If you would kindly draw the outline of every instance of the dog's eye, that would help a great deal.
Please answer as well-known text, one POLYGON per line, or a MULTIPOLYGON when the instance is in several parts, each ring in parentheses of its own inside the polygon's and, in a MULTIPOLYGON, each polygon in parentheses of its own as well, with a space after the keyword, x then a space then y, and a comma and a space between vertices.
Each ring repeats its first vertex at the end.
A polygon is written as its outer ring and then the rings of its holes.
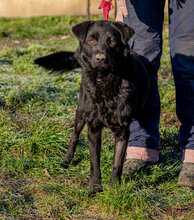
POLYGON ((114 47, 116 45, 116 41, 111 40, 109 44, 110 44, 111 47, 114 47))
POLYGON ((93 45, 97 43, 97 42, 94 38, 93 40, 89 40, 90 44, 94 44, 93 45))

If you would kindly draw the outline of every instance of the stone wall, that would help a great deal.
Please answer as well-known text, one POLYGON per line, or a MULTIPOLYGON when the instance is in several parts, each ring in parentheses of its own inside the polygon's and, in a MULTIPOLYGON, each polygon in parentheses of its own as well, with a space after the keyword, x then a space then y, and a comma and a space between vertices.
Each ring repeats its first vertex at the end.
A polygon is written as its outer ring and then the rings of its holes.
MULTIPOLYGON (((0 17, 28 17, 46 15, 87 15, 87 0, 0 0, 0 17)), ((90 0, 91 4, 90 9, 92 15, 101 14, 102 12, 103 11, 98 9, 99 1, 97 0, 90 0)), ((110 16, 114 16, 114 11, 112 11, 110 16)))

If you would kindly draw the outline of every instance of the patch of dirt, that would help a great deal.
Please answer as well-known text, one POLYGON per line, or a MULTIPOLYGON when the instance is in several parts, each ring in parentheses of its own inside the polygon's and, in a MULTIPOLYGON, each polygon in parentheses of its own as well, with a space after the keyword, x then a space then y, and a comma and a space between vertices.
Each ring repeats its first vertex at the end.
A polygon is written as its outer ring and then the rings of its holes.
MULTIPOLYGON (((75 215, 73 214, 70 218, 70 220, 115 220, 119 218, 117 217, 115 218, 111 213, 104 215, 102 212, 102 211, 98 205, 96 204, 97 205, 87 206, 87 207, 84 212, 84 213, 79 215, 75 215)), ((121 218, 124 219, 129 219, 127 218, 121 218)))
POLYGON ((20 179, 10 176, 3 174, 1 174, 0 177, 0 187, 3 189, 10 188, 11 190, 15 190, 17 191, 21 189, 26 185, 30 183, 28 182, 26 182, 20 179))
POLYGON ((169 26, 168 22, 164 22, 163 27, 163 33, 169 33, 169 26))
POLYGON ((166 216, 169 216, 175 218, 184 219, 188 218, 189 219, 194 219, 194 212, 191 210, 194 210, 194 203, 188 205, 187 206, 179 207, 168 207, 164 208, 164 213, 162 213, 166 216), (190 212, 192 211, 193 213, 190 212))
POLYGON ((112 218, 106 217, 102 218, 104 217, 89 216, 85 216, 77 215, 79 216, 74 215, 69 219, 72 220, 116 220, 116 218, 112 218))
POLYGON ((11 48, 19 47, 26 48, 28 47, 30 42, 33 41, 40 41, 47 40, 51 41, 56 40, 63 40, 68 39, 71 37, 68 35, 66 36, 61 36, 57 37, 53 36, 48 38, 48 37, 29 38, 23 39, 0 39, 0 48, 7 47, 13 47, 11 48))
POLYGON ((68 184, 73 185, 71 184, 76 184, 80 185, 84 187, 89 187, 90 183, 91 182, 87 179, 78 179, 62 176, 64 175, 60 175, 56 177, 56 180, 60 182, 61 183, 68 184))
POLYGON ((174 111, 170 112, 172 113, 167 113, 165 108, 165 110, 163 109, 161 109, 160 119, 163 124, 165 124, 165 126, 171 126, 176 125, 178 127, 181 125, 177 117, 176 116, 176 112, 174 111))
POLYGON ((27 191, 25 190, 25 186, 26 186, 32 182, 33 181, 25 181, 16 177, 4 174, 0 174, 0 181, 1 207, 3 207, 0 211, 0 218, 2 213, 4 218, 6 213, 6 219, 42 219, 34 212, 36 212, 36 208, 34 205, 34 199, 31 194, 27 191), (28 217, 17 218, 16 216, 14 217, 13 218, 12 213, 10 210, 10 206, 14 207, 22 208, 23 216, 27 216, 28 217))

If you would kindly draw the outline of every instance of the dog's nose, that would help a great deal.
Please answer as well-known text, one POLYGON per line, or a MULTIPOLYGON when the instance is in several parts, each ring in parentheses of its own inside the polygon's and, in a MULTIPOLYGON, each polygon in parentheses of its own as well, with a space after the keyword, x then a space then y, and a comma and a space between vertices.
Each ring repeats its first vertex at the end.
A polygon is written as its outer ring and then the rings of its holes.
POLYGON ((106 60, 106 56, 103 54, 96 54, 96 61, 99 62, 104 62, 106 60))

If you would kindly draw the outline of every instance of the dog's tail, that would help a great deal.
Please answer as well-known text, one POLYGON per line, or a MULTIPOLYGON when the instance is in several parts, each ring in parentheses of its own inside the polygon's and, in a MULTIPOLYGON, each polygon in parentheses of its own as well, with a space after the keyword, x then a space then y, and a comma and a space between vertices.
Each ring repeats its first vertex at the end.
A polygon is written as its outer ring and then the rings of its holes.
POLYGON ((34 59, 34 63, 39 65, 39 66, 43 67, 47 70, 50 70, 56 72, 64 72, 72 70, 76 68, 79 68, 80 66, 75 57, 75 53, 73 52, 67 52, 63 51, 65 52, 59 52, 51 54, 46 56, 40 57, 35 60, 34 59))

